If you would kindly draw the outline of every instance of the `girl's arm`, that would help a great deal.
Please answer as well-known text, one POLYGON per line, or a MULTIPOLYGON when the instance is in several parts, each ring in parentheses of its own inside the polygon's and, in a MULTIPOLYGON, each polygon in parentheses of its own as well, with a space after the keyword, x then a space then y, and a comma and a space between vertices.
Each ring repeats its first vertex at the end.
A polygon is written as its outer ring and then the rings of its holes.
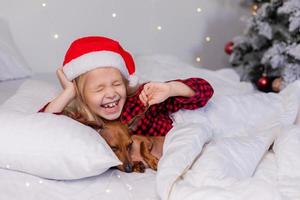
POLYGON ((171 112, 175 112, 181 108, 188 109, 195 109, 204 106, 213 95, 213 89, 211 85, 205 80, 200 78, 192 78, 184 80, 177 80, 164 83, 154 82, 150 82, 144 85, 144 87, 139 96, 140 99, 145 106, 150 106, 155 104, 159 104, 155 107, 167 108, 171 112))
POLYGON ((139 97, 145 106, 151 106, 151 105, 160 103, 166 100, 167 98, 172 97, 178 96, 185 97, 190 97, 194 95, 196 93, 190 87, 183 83, 178 81, 171 81, 169 82, 164 83, 158 82, 150 82, 144 85, 144 89, 141 92, 139 97))
POLYGON ((58 113, 62 112, 65 107, 74 99, 74 97, 71 91, 65 90, 62 93, 53 100, 45 107, 44 112, 57 113, 58 113))
POLYGON ((42 109, 39 111, 42 112, 58 113, 62 112, 65 107, 75 98, 76 94, 74 83, 73 83, 67 79, 61 68, 59 68, 56 73, 57 73, 58 78, 63 88, 64 89, 60 95, 59 95, 53 100, 49 103, 42 109))
POLYGON ((188 86, 185 84, 181 82, 175 81, 170 81, 172 82, 168 82, 165 84, 169 85, 170 88, 169 97, 181 96, 182 97, 191 97, 195 95, 194 89, 193 91, 189 86, 188 86))

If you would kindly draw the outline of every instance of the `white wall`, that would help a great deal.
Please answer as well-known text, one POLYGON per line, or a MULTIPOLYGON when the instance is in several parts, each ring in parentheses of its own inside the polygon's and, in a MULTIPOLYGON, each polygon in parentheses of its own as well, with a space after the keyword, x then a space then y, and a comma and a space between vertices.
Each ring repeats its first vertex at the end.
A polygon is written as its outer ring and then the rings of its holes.
POLYGON ((71 41, 78 37, 88 35, 104 35, 119 40, 126 49, 135 54, 172 54, 190 63, 212 69, 216 69, 229 66, 228 57, 224 52, 224 44, 234 36, 240 34, 246 25, 240 20, 243 15, 248 14, 248 10, 241 8, 237 0, 121 0, 29 0, 24 1, 16 0, 0 0, 0 16, 8 21, 15 41, 28 64, 36 72, 53 72, 62 63, 64 54, 71 41), (196 56, 201 56, 201 63, 196 62, 196 56), (207 36, 211 37, 211 42, 204 41, 207 36), (53 34, 58 34, 58 39, 53 38, 53 34), (112 13, 116 13, 116 18, 112 18, 112 13), (161 26, 162 30, 157 30, 157 26, 161 26), (203 10, 197 13, 199 7, 203 10), (45 8, 41 5, 45 3, 45 8))

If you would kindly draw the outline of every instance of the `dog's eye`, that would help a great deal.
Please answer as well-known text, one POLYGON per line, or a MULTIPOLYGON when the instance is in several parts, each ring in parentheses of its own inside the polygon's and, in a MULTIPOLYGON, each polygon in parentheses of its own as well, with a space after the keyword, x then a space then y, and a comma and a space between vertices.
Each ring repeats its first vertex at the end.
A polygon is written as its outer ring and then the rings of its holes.
POLYGON ((116 147, 111 147, 111 148, 114 152, 118 150, 118 148, 116 147))
POLYGON ((128 145, 127 149, 128 147, 128 150, 131 150, 133 142, 132 142, 128 145))

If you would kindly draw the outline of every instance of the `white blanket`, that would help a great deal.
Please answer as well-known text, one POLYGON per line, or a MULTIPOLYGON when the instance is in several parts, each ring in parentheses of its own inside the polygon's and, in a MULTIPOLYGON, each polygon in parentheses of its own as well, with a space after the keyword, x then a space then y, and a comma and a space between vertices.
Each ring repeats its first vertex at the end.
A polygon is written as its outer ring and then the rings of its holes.
POLYGON ((225 96, 216 98, 204 109, 192 113, 188 111, 182 111, 174 115, 175 123, 173 129, 167 134, 163 156, 159 163, 157 177, 157 190, 161 199, 181 200, 210 199, 225 199, 242 200, 262 199, 266 200, 283 199, 300 200, 300 127, 291 125, 295 120, 300 100, 300 85, 298 81, 280 94, 256 94, 241 96, 225 96), (255 171, 274 140, 275 165, 279 167, 271 179, 264 176, 255 175, 255 171))

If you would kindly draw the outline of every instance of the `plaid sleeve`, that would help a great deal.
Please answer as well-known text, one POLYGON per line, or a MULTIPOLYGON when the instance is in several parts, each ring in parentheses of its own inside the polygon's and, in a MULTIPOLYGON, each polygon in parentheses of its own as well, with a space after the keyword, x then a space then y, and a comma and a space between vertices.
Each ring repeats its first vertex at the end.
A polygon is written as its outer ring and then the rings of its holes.
POLYGON ((185 84, 191 88, 195 93, 195 95, 191 97, 182 97, 178 96, 174 97, 171 97, 161 104, 161 109, 165 109, 168 113, 172 113, 177 111, 181 109, 185 109, 192 110, 205 106, 206 104, 212 96, 214 92, 214 91, 211 85, 205 80, 201 78, 188 78, 190 79, 182 80, 176 80, 174 81, 179 81, 185 84))

